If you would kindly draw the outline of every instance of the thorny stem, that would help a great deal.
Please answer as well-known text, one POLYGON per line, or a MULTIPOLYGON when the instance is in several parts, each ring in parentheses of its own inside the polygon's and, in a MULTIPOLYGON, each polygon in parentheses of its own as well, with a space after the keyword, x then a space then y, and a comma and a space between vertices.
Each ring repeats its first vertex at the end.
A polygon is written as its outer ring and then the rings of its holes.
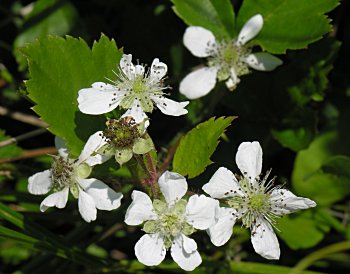
POLYGON ((142 169, 143 170, 143 174, 146 175, 144 178, 140 178, 140 181, 143 187, 145 187, 151 191, 153 197, 156 198, 160 195, 157 189, 156 182, 158 178, 158 175, 155 164, 151 155, 149 151, 148 153, 144 154, 144 156, 134 154, 134 156, 138 164, 142 169))

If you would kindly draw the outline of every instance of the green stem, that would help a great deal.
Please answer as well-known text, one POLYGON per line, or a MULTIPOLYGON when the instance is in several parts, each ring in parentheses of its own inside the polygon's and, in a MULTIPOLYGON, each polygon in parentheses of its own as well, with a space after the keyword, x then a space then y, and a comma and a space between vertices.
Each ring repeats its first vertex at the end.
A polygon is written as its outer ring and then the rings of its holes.
POLYGON ((312 265, 314 262, 326 257, 331 254, 340 252, 345 250, 349 250, 350 248, 350 241, 345 241, 343 242, 337 243, 326 247, 319 250, 307 256, 303 259, 299 261, 299 262, 293 269, 289 274, 298 274, 305 269, 312 265))

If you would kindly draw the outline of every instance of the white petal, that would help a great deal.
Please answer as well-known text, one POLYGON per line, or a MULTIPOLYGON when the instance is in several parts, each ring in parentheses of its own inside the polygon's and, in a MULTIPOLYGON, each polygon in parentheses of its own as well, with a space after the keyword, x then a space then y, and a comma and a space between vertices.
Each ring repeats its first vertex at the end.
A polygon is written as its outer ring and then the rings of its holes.
POLYGON ((188 101, 182 102, 178 102, 168 99, 164 97, 151 96, 151 98, 155 103, 157 107, 161 110, 161 112, 167 115, 176 116, 187 114, 188 112, 185 108, 189 103, 188 101))
POLYGON ((66 205, 68 199, 69 189, 68 187, 67 187, 62 190, 58 192, 56 192, 46 197, 42 202, 40 206, 40 210, 43 212, 47 210, 50 207, 64 208, 66 205))
POLYGON ((207 197, 203 195, 197 196, 199 195, 193 195, 189 198, 186 210, 187 222, 193 226, 194 228, 204 230, 215 224, 215 219, 217 207, 219 206, 219 202, 217 200, 207 197))
POLYGON ((235 90, 237 86, 240 82, 240 80, 237 75, 237 74, 234 69, 235 68, 231 68, 230 71, 230 77, 225 83, 227 88, 231 91, 235 90))
POLYGON ((305 209, 316 206, 315 202, 309 199, 295 196, 293 193, 285 189, 276 189, 272 191, 270 200, 271 202, 273 212, 280 215, 287 214, 289 214, 296 211, 301 209, 305 209))
POLYGON ((237 39, 237 43, 240 45, 244 45, 245 44, 250 40, 256 36, 261 30, 263 26, 263 17, 259 14, 257 14, 249 19, 242 28, 239 34, 237 39))
POLYGON ((79 191, 78 205, 79 211, 82 217, 86 222, 90 222, 96 220, 97 215, 97 211, 96 207, 95 202, 92 196, 91 196, 83 190, 81 188, 79 191))
POLYGON ((87 88, 79 90, 78 102, 78 106, 81 112, 88 114, 96 115, 101 114, 107 113, 111 111, 116 108, 124 97, 124 92, 116 89, 114 86, 100 82, 97 82, 92 85, 92 88, 87 88))
POLYGON ((66 145, 65 141, 61 138, 57 136, 55 136, 55 146, 57 150, 59 155, 66 159, 67 157, 68 159, 69 151, 66 147, 66 145))
POLYGON ((212 243, 216 246, 221 246, 223 245, 231 238, 233 227, 236 221, 235 212, 233 209, 229 208, 218 207, 218 208, 216 212, 216 219, 217 219, 216 223, 207 230, 207 232, 210 237, 212 243))
POLYGON ((125 75, 130 79, 133 79, 135 76, 135 68, 132 62, 132 55, 130 54, 123 54, 123 55, 120 61, 120 67, 125 75))
POLYGON ((260 175, 262 167, 262 149, 259 143, 260 142, 255 141, 253 142, 245 142, 241 143, 238 149, 236 156, 236 163, 238 167, 244 176, 244 177, 249 178, 252 183, 254 184, 254 179, 259 175, 260 175))
POLYGON ((77 164, 83 163, 87 163, 88 165, 93 166, 97 164, 101 164, 106 161, 110 158, 96 153, 101 147, 107 143, 105 139, 103 138, 102 131, 98 131, 89 137, 81 153, 77 162, 77 164), (92 156, 93 153, 96 154, 92 156))
POLYGON ((275 69, 277 67, 283 64, 282 60, 268 53, 263 52, 259 52, 257 53, 251 54, 246 57, 245 61, 251 68, 262 71, 271 71, 275 69))
POLYGON ((171 255, 174 261, 183 269, 187 271, 191 271, 201 264, 202 260, 200 255, 196 249, 194 252, 188 253, 184 248, 184 239, 182 234, 174 239, 173 243, 171 247, 171 255))
POLYGON ((149 266, 153 266, 158 265, 164 260, 166 253, 165 245, 164 244, 163 239, 159 236, 158 232, 154 234, 146 234, 140 238, 140 240, 136 243, 135 248, 135 254, 138 260, 143 264, 149 266))
POLYGON ((277 260, 280 256, 280 250, 278 240, 275 233, 272 228, 270 224, 265 220, 261 218, 258 218, 256 224, 251 233, 251 241, 256 252, 263 257, 267 259, 273 259, 277 260))
POLYGON ((120 206, 123 195, 120 193, 115 192, 115 191, 104 183, 94 178, 89 179, 79 179, 79 184, 85 191, 88 194, 92 197, 95 203, 96 208, 100 210, 112 210, 117 208, 120 206))
POLYGON ((52 187, 53 184, 51 178, 51 174, 50 170, 44 170, 46 171, 39 172, 33 175, 28 178, 28 189, 29 193, 37 195, 40 195, 48 193, 52 187))
POLYGON ((177 173, 173 172, 165 171, 160 177, 158 181, 159 186, 162 193, 168 205, 169 204, 174 204, 182 198, 186 193, 188 188, 186 178, 181 175, 177 173))
POLYGON ((186 253, 191 253, 197 250, 197 243, 192 239, 188 237, 183 234, 181 234, 183 241, 183 249, 184 249, 186 253))
POLYGON ((158 82, 166 75, 167 71, 167 66, 165 63, 161 62, 160 62, 158 58, 155 58, 152 63, 151 68, 150 77, 156 81, 158 82))
POLYGON ((204 28, 197 26, 192 26, 187 28, 184 34, 183 41, 184 44, 193 55, 199 57, 207 57, 211 55, 210 49, 211 49, 216 46, 216 43, 215 38, 212 32, 204 28))
POLYGON ((148 195, 142 192, 134 190, 131 196, 133 201, 132 202, 128 208, 127 211, 125 215, 125 223, 129 225, 137 225, 142 224, 144 221, 149 220, 153 220, 157 218, 157 216, 153 211, 153 205, 151 200, 148 195))
POLYGON ((240 188, 239 184, 234 175, 231 171, 224 167, 220 167, 214 174, 211 178, 209 182, 202 187, 203 190, 212 197, 214 198, 221 199, 221 198, 237 196, 238 195, 243 196, 243 192, 238 188, 240 188))
MULTIPOLYGON (((140 123, 144 121, 144 119, 146 119, 148 118, 144 111, 143 110, 140 105, 140 103, 137 99, 135 100, 134 101, 132 107, 125 112, 121 117, 122 118, 129 116, 133 117, 136 123, 140 123)), ((146 129, 149 125, 149 123, 148 119, 145 123, 145 124, 146 129)))
POLYGON ((135 72, 138 76, 139 75, 143 76, 145 71, 145 67, 142 65, 136 65, 135 68, 135 72))
POLYGON ((180 83, 179 89, 180 93, 184 95, 190 99, 196 99, 202 97, 206 95, 215 87, 216 83, 216 79, 218 68, 216 67, 203 67, 192 72, 187 75, 180 83))

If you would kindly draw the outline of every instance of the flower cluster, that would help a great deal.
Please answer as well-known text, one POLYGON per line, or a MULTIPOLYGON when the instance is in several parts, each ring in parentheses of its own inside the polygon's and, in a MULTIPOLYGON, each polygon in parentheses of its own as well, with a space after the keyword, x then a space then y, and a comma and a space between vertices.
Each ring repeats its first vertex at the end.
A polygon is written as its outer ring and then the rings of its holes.
MULTIPOLYGON (((158 172, 152 158, 151 152, 155 152, 155 146, 147 131, 150 121, 146 114, 157 108, 166 115, 179 116, 187 113, 186 107, 189 102, 177 102, 166 98, 164 81, 167 71, 167 65, 155 58, 147 71, 144 65, 132 64, 132 54, 124 54, 121 59, 114 79, 108 79, 110 83, 94 82, 91 87, 79 89, 77 101, 80 111, 87 114, 98 115, 108 113, 118 107, 126 111, 119 117, 107 118, 106 128, 95 133, 89 137, 79 157, 73 158, 65 147, 63 140, 56 138, 57 156, 53 156, 53 162, 50 169, 35 174, 29 177, 28 191, 35 195, 49 194, 41 203, 40 210, 45 211, 50 207, 64 208, 68 200, 69 193, 78 200, 78 209, 85 222, 96 220, 98 210, 114 210, 120 206, 123 195, 117 192, 100 180, 89 177, 95 165, 103 164, 113 156, 120 167, 134 158, 134 162, 127 164, 130 171, 137 164, 151 177, 146 180, 138 176, 142 187, 149 191, 150 196, 140 190, 133 190, 131 195, 132 201, 125 214, 125 223, 129 225, 143 225, 142 229, 145 233, 135 245, 135 255, 140 262, 148 266, 158 265, 164 260, 168 250, 175 262, 184 270, 191 271, 201 264, 202 260, 197 248, 197 243, 189 236, 200 230, 206 230, 212 243, 216 246, 224 245, 231 238, 233 226, 238 222, 251 231, 251 241, 256 252, 267 259, 278 259, 280 255, 278 240, 273 230, 280 216, 299 210, 317 206, 313 200, 296 196, 289 191, 274 184, 274 178, 269 179, 269 171, 265 176, 261 176, 262 162, 262 150, 258 142, 245 142, 240 145, 236 157, 236 162, 243 176, 236 176, 226 168, 220 167, 202 189, 211 197, 197 194, 188 195, 188 188, 186 179, 178 173, 166 171, 162 174, 158 172)), ((184 44, 195 56, 208 58, 208 66, 195 71, 186 76, 180 84, 180 92, 192 100, 208 94, 214 87, 217 81, 226 81, 226 86, 232 91, 239 82, 239 77, 250 72, 250 68, 269 71, 282 64, 281 60, 265 52, 253 53, 253 44, 249 42, 262 30, 263 20, 261 15, 255 15, 244 25, 237 38, 231 41, 217 41, 211 32, 201 27, 195 26, 187 28, 184 37, 184 44)))

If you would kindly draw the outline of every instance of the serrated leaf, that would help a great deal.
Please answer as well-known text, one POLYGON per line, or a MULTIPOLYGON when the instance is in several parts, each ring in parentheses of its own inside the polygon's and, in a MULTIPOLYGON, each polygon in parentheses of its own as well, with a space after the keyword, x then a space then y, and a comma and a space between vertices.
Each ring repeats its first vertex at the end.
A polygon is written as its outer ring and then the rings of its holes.
POLYGON ((179 0, 171 0, 174 4, 173 8, 175 12, 187 25, 196 26, 201 26, 207 29, 212 31, 215 36, 220 39, 225 38, 231 38, 234 33, 234 24, 235 26, 234 17, 234 13, 231 1, 227 0, 185 0, 187 1, 179 0))
POLYGON ((189 179, 195 177, 203 172, 207 166, 214 162, 209 159, 214 152, 219 142, 218 140, 225 130, 236 117, 231 116, 229 117, 221 117, 216 120, 214 116, 207 121, 200 124, 190 131, 181 139, 178 147, 175 153, 173 163, 173 170, 185 176, 188 175, 189 179))
POLYGON ((104 119, 101 117, 83 114, 78 110, 77 101, 77 94, 80 89, 89 87, 92 83, 100 81, 105 81, 106 77, 112 77, 113 72, 121 57, 122 53, 117 47, 114 40, 109 40, 106 36, 102 35, 99 41, 95 42, 91 50, 83 39, 78 39, 68 36, 65 39, 57 36, 49 36, 39 40, 22 49, 22 51, 28 59, 30 75, 30 79, 25 83, 29 94, 29 98, 35 102, 34 111, 45 121, 50 125, 49 130, 54 134, 64 139, 72 155, 78 156, 83 147, 85 142, 90 135, 104 127, 104 119))
POLYGON ((19 70, 24 70, 27 65, 26 59, 23 56, 17 49, 23 46, 27 43, 34 41, 35 39, 43 37, 49 34, 56 35, 63 35, 68 33, 72 28, 75 22, 77 16, 77 12, 73 4, 67 1, 51 0, 39 0, 34 3, 33 9, 24 19, 23 25, 20 29, 20 33, 16 38, 14 42, 14 55, 19 65, 19 70))
POLYGON ((287 49, 301 49, 307 47, 307 45, 321 39, 323 35, 331 31, 330 19, 325 14, 335 8, 339 2, 338 0, 276 0, 272 1, 268 0, 245 0, 240 8, 237 20, 238 29, 240 29, 249 18, 256 14, 261 14, 264 19, 264 25, 262 30, 254 40, 265 50, 277 54, 281 54, 285 53, 287 49))

